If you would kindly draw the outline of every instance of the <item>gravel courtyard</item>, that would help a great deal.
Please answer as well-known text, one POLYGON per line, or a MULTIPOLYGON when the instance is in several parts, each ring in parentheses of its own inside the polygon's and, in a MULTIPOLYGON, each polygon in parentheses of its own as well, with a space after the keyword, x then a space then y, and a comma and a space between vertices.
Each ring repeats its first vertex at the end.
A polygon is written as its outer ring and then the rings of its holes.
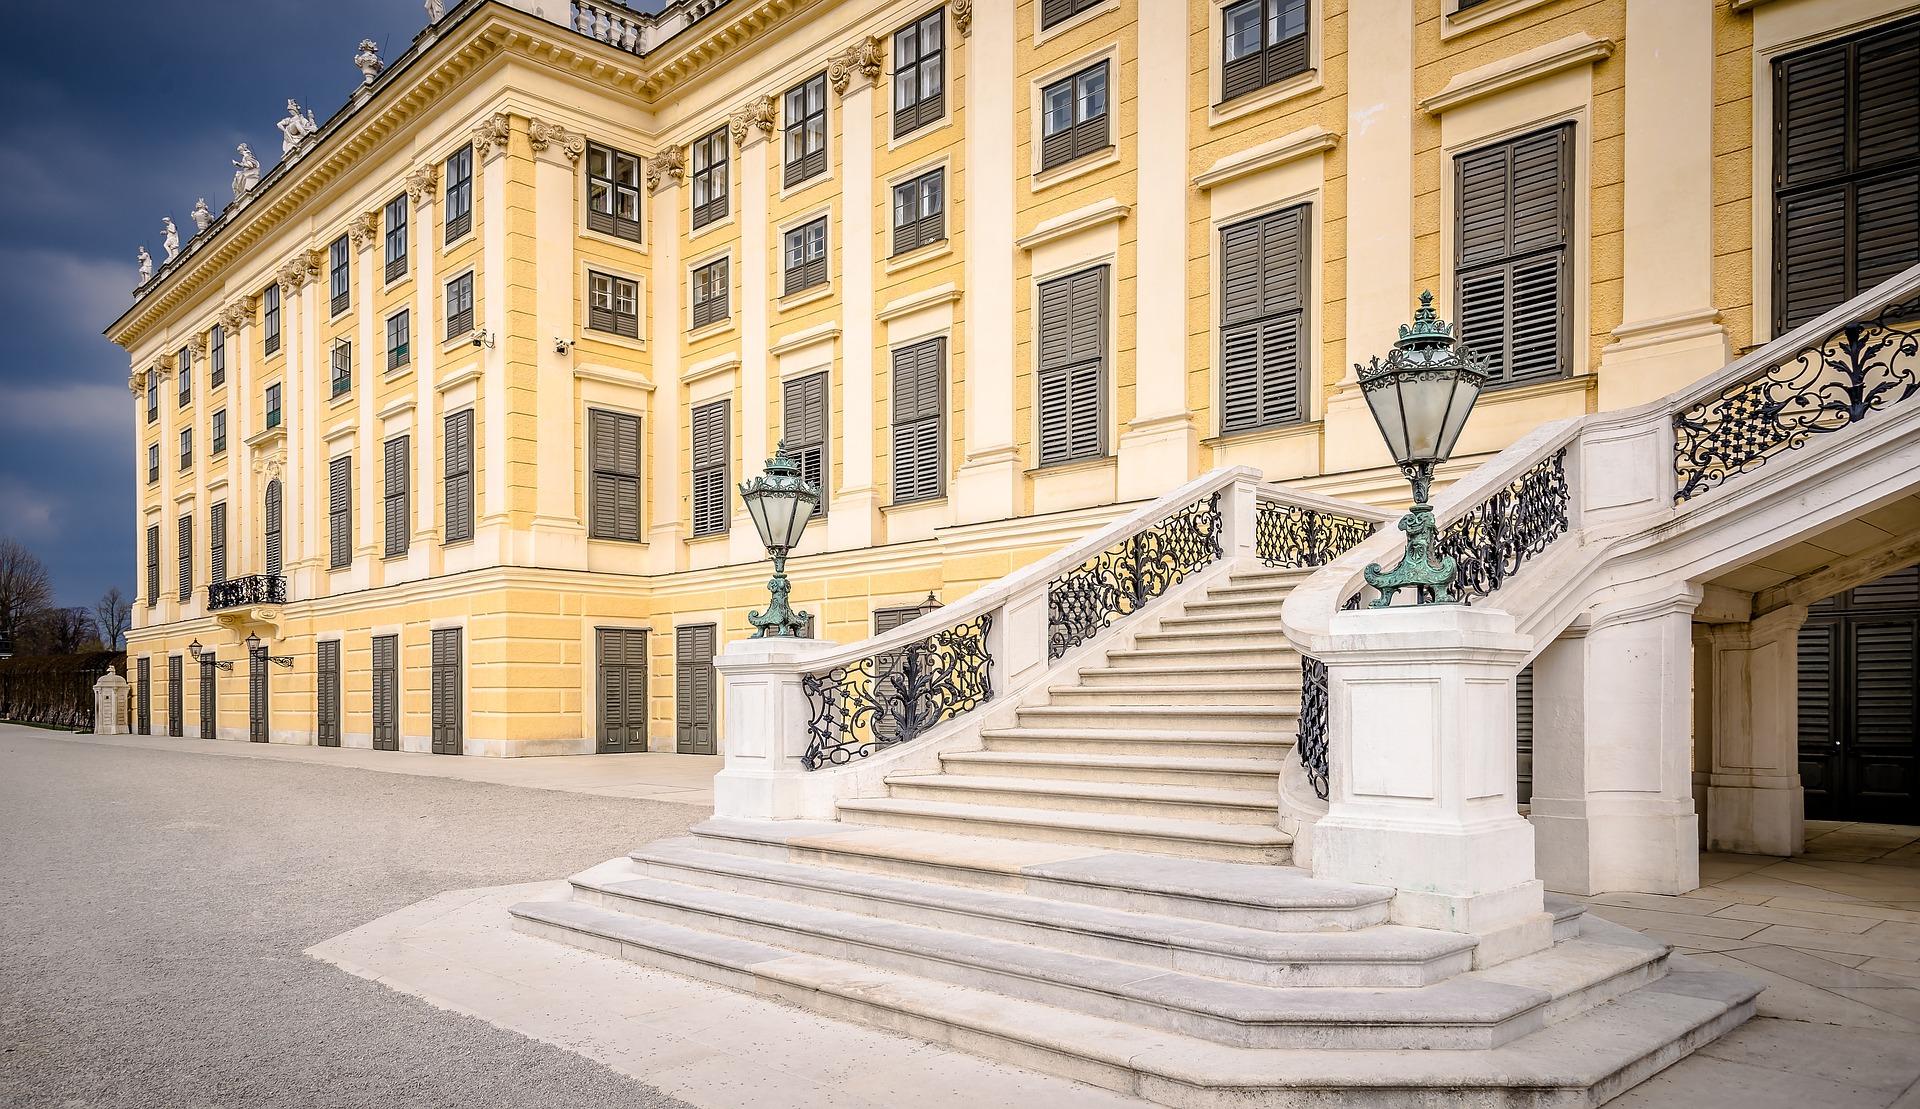
POLYGON ((679 833, 706 814, 699 807, 257 759, 103 746, 0 724, 0 1106, 30 1107, 671 1106, 684 1104, 585 1059, 437 1008, 307 957, 302 950, 347 929, 445 890, 553 879, 657 837, 679 833))

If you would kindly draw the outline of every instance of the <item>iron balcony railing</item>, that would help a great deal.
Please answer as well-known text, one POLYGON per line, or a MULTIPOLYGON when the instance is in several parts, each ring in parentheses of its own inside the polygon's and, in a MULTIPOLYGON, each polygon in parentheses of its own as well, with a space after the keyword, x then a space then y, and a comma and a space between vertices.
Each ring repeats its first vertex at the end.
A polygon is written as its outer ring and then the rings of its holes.
POLYGON ((208 584, 208 611, 252 605, 281 605, 287 602, 287 578, 282 574, 257 574, 208 584))

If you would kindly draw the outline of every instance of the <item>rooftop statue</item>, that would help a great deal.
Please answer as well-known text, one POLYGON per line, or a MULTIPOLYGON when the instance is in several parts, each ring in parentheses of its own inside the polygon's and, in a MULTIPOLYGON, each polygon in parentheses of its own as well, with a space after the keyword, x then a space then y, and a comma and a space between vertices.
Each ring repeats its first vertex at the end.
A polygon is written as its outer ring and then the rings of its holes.
POLYGON ((425 0, 425 8, 430 25, 437 24, 444 15, 444 3, 440 0, 425 0))
POLYGON ((204 232, 214 219, 205 198, 201 196, 189 215, 196 225, 199 232, 204 232))
POLYGON ((261 174, 260 164, 255 157, 246 143, 240 143, 237 149, 239 157, 231 163, 237 168, 231 184, 236 201, 257 185, 261 174))
POLYGON ((163 217, 163 226, 164 232, 163 245, 166 251, 166 262, 170 262, 179 254, 179 234, 174 223, 170 217, 163 217))
POLYGON ((283 135, 283 155, 290 153, 304 140, 319 129, 310 110, 303 117, 298 102, 290 98, 287 102, 288 115, 276 123, 283 135))
POLYGON ((145 246, 140 246, 138 253, 138 261, 139 285, 143 286, 151 279, 153 268, 153 261, 145 246))
POLYGON ((384 63, 378 54, 378 46, 372 39, 363 39, 359 45, 359 52, 354 56, 353 61, 363 74, 363 85, 370 85, 378 78, 384 68, 384 63))

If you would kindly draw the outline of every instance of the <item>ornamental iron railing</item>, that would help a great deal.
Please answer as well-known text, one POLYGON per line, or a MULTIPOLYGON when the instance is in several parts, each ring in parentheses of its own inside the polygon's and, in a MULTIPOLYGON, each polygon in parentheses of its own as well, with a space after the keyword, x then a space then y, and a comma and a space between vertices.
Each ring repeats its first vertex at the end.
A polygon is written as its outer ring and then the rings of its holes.
POLYGON ((1262 499, 1256 503, 1255 554, 1266 565, 1272 567, 1317 567, 1327 564, 1371 535, 1377 526, 1373 521, 1340 515, 1307 507, 1262 499))
POLYGON ((1565 471, 1566 450, 1564 446, 1464 512, 1444 528, 1432 551, 1436 563, 1451 555, 1459 567, 1452 588, 1455 597, 1464 605, 1493 594, 1530 559, 1540 554, 1569 530, 1571 498, 1565 471))
POLYGON ((1056 660, 1115 621, 1136 612, 1175 585, 1222 557, 1220 495, 1217 491, 1170 514, 1151 527, 1126 538, 1047 583, 1048 661, 1056 660))
POLYGON ((808 726, 809 744, 801 760, 807 770, 848 763, 893 745, 913 740, 937 725, 971 711, 993 699, 991 672, 994 661, 987 642, 993 614, 985 613, 892 650, 859 659, 819 674, 805 674, 801 681, 812 710, 808 726))
POLYGON ((207 586, 208 598, 207 607, 209 611, 251 605, 284 605, 287 600, 287 578, 282 574, 260 574, 211 583, 207 586))
POLYGON ((1675 413, 1676 503, 1683 502, 1807 443, 1814 436, 1839 431, 1920 392, 1920 297, 1887 306, 1868 318, 1848 321, 1790 356, 1765 363, 1754 373, 1675 413))
POLYGON ((1303 654, 1301 658, 1302 672, 1302 692, 1297 731, 1296 749, 1311 786, 1319 800, 1329 799, 1330 771, 1328 733, 1328 675, 1326 665, 1319 660, 1303 654))

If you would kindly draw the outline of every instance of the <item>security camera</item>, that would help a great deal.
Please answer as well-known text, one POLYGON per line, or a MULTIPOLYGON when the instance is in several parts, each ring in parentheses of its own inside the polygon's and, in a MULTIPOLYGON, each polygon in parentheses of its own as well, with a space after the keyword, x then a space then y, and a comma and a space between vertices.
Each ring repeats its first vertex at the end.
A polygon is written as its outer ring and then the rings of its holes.
POLYGON ((476 329, 471 333, 470 338, 471 345, 475 347, 484 347, 491 348, 494 344, 493 339, 485 329, 476 329))
POLYGON ((562 336, 556 335, 554 341, 554 349, 556 353, 563 354, 568 354, 574 342, 562 336))

